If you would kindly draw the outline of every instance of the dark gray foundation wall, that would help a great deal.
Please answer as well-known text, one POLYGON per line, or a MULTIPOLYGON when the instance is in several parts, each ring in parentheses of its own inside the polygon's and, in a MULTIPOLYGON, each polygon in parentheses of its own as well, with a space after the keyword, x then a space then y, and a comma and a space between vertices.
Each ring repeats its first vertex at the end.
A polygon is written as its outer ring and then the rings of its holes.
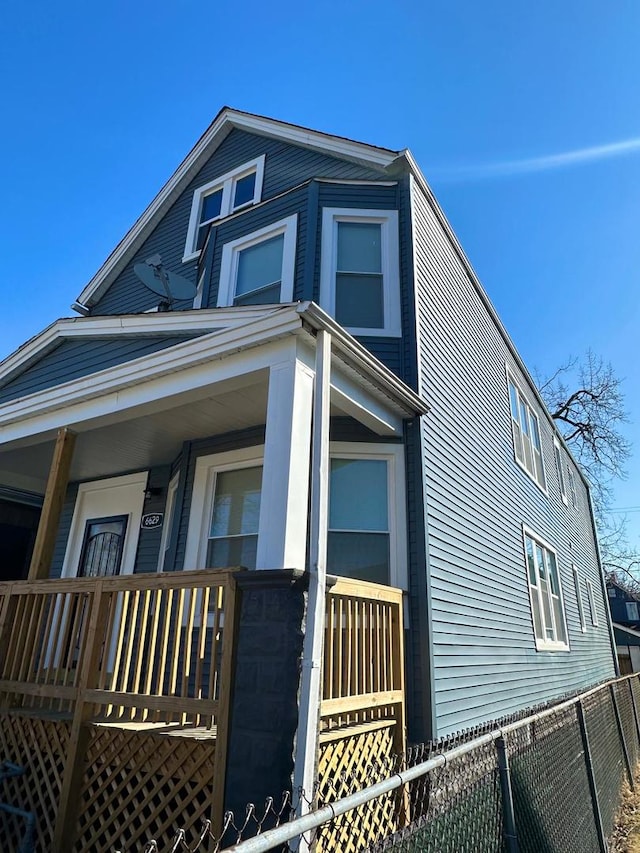
POLYGON ((291 791, 299 702, 300 668, 306 620, 308 575, 298 570, 240 571, 235 575, 238 595, 237 636, 232 692, 225 800, 225 810, 233 811, 237 820, 243 821, 247 803, 255 803, 259 812, 268 796, 273 797, 276 806, 285 791, 291 791))

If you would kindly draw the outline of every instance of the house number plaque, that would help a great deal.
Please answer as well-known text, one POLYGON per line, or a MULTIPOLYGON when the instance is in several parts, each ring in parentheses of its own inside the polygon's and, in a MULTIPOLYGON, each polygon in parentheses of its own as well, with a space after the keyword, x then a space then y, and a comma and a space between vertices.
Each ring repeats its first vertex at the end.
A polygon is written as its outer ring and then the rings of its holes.
POLYGON ((164 514, 162 513, 149 513, 143 515, 141 521, 141 528, 148 530, 162 527, 164 514))

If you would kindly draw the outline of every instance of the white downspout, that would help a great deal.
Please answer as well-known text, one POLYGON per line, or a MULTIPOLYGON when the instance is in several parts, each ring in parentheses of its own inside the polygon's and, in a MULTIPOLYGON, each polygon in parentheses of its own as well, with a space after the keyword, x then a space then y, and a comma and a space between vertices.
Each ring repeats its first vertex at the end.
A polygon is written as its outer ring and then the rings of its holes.
MULTIPOLYGON (((302 660, 299 716, 294 774, 294 799, 303 789, 305 796, 300 798, 297 814, 301 815, 310 810, 314 792, 320 711, 322 662, 325 620, 326 571, 329 479, 329 422, 331 355, 331 335, 323 330, 318 330, 316 342, 311 459, 311 491, 309 533, 309 583, 307 617, 302 660)), ((298 849, 303 852, 309 848, 303 839, 298 849)))

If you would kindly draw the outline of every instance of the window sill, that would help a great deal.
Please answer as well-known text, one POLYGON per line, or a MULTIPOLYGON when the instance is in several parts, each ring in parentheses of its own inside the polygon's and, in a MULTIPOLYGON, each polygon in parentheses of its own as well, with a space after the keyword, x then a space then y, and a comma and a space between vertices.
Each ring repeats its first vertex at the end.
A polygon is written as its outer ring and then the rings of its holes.
POLYGON ((199 249, 198 251, 191 253, 182 257, 182 263, 186 263, 197 259, 200 257, 201 252, 199 249))
POLYGON ((536 640, 535 643, 536 651, 565 652, 569 652, 571 647, 567 644, 553 641, 536 640))

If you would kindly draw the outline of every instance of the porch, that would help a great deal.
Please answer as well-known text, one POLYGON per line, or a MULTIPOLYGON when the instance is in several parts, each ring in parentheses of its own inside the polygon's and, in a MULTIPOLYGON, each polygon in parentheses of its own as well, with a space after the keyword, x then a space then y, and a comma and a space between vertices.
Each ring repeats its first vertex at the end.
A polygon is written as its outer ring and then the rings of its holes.
MULTIPOLYGON (((13 781, 3 795, 38 817, 39 849, 60 853, 74 850, 111 851, 116 844, 128 848, 150 837, 170 838, 176 826, 198 829, 202 818, 210 818, 219 833, 224 807, 235 798, 229 782, 243 757, 229 747, 235 717, 239 723, 245 703, 261 706, 262 697, 246 684, 247 659, 241 648, 256 630, 255 601, 242 592, 241 576, 263 574, 229 570, 205 570, 141 576, 51 580, 0 584, 0 744, 5 757, 28 767, 27 776, 13 781)), ((404 670, 401 590, 345 579, 332 579, 326 600, 319 751, 320 787, 330 785, 342 769, 357 773, 358 754, 353 745, 367 738, 380 754, 404 750, 404 670)), ((298 683, 289 682, 282 662, 281 691, 298 691, 298 683)), ((10 849, 9 825, 0 831, 0 847, 10 849)))

